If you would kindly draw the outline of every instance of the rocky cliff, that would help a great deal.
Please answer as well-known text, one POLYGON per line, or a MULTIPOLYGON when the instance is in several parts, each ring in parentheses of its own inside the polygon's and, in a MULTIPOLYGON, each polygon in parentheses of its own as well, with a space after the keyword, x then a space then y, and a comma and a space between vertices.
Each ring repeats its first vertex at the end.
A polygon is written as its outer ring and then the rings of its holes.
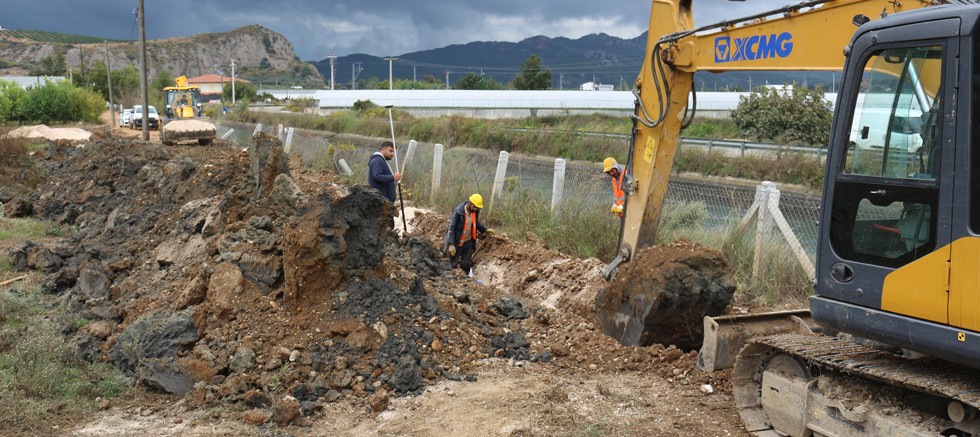
MULTIPOLYGON (((315 68, 299 59, 288 40, 282 35, 258 25, 252 25, 226 32, 194 35, 194 36, 147 41, 147 63, 150 78, 162 71, 190 77, 206 74, 214 74, 216 68, 230 77, 230 64, 233 59, 236 63, 236 74, 242 78, 255 81, 272 80, 279 76, 283 82, 308 83, 323 83, 323 78, 315 68)), ((49 64, 58 64, 63 56, 64 63, 77 71, 82 64, 90 68, 96 61, 106 62, 105 44, 78 44, 39 42, 7 36, 0 32, 0 58, 4 61, 0 68, 0 74, 18 72, 22 73, 39 68, 48 58, 58 58, 49 64)), ((139 57, 139 43, 132 41, 108 43, 110 62, 114 71, 128 64, 138 67, 139 57)))

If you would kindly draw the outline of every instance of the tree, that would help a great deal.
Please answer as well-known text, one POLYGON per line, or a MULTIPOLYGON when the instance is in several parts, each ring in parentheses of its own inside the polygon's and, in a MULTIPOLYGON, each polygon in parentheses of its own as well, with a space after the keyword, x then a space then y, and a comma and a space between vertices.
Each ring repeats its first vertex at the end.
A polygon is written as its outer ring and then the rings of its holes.
MULTIPOLYGON (((255 101, 257 97, 257 88, 255 84, 239 81, 235 81, 235 100, 240 101, 244 100, 255 101)), ((223 92, 223 99, 230 102, 232 99, 232 83, 230 81, 224 85, 223 92)))
POLYGON ((731 112, 731 118, 743 133, 754 139, 762 141, 772 141, 789 144, 804 144, 822 146, 829 142, 830 128, 832 116, 831 104, 824 99, 824 92, 820 86, 812 89, 797 87, 795 83, 793 87, 781 92, 774 88, 763 88, 759 93, 752 93, 746 97, 741 97, 738 106, 731 112))
POLYGON ((457 81, 454 86, 455 89, 476 90, 488 90, 501 89, 502 87, 496 81, 491 78, 487 78, 472 72, 470 72, 457 81))
POLYGON ((531 55, 522 65, 520 74, 513 80, 513 88, 520 90, 544 90, 550 88, 552 81, 552 74, 551 69, 541 72, 541 59, 536 55, 531 55))

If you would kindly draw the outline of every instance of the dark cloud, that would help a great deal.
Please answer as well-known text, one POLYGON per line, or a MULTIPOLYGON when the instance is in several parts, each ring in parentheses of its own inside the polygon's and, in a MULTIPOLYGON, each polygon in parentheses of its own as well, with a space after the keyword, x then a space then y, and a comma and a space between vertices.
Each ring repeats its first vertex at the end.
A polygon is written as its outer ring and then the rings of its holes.
MULTIPOLYGON (((358 53, 386 56, 476 41, 518 41, 536 35, 576 37, 601 32, 624 38, 635 37, 648 28, 650 4, 633 0, 544 0, 535 2, 524 0, 414 0, 342 0, 338 1, 306 0, 291 1, 281 0, 246 1, 234 0, 171 0, 145 2, 148 38, 154 39, 224 31, 251 24, 259 24, 287 36, 302 60, 320 60, 330 54, 343 55, 358 53)), ((47 0, 16 2, 16 6, 5 6, 0 17, 0 26, 8 28, 46 30, 123 40, 139 38, 134 12, 138 3, 134 0, 47 0)), ((729 2, 725 0, 695 0, 695 24, 700 25, 775 8, 793 2, 785 0, 751 0, 743 2, 729 2)))

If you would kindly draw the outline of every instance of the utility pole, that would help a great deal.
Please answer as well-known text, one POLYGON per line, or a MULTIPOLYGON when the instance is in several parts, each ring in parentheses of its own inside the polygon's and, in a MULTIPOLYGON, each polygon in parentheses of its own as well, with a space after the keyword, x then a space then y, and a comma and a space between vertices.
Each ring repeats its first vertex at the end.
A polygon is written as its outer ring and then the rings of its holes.
POLYGON ((113 101, 112 91, 111 72, 111 67, 109 53, 107 43, 107 39, 104 43, 106 59, 107 75, 108 90, 108 94, 110 110, 110 122, 114 127, 117 123, 115 115, 115 109, 113 101))
POLYGON ((383 58, 383 59, 388 61, 389 63, 389 90, 393 90, 393 61, 400 59, 398 58, 388 57, 390 58, 383 58))
POLYGON ((329 55, 328 58, 330 62, 330 90, 335 90, 335 62, 338 56, 333 55, 329 55))
POLYGON ((235 84, 236 80, 235 73, 235 59, 231 60, 231 71, 232 101, 234 107, 236 100, 236 89, 235 84))
POLYGON ((145 34, 145 23, 144 0, 139 0, 138 9, 140 32, 140 57, 141 61, 140 69, 141 91, 142 112, 141 117, 142 133, 143 141, 149 141, 148 99, 147 64, 145 34))

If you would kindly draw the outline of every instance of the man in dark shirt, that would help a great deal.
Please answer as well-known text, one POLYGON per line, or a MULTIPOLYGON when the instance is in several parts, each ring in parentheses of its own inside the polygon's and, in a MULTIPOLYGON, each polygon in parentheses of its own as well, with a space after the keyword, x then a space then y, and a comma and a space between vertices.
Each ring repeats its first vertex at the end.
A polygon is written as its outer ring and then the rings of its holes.
POLYGON ((369 184, 380 192, 382 196, 395 203, 396 198, 396 181, 401 180, 401 174, 397 172, 393 172, 387 162, 393 157, 395 152, 393 143, 388 140, 382 143, 379 151, 371 155, 369 162, 369 184))

